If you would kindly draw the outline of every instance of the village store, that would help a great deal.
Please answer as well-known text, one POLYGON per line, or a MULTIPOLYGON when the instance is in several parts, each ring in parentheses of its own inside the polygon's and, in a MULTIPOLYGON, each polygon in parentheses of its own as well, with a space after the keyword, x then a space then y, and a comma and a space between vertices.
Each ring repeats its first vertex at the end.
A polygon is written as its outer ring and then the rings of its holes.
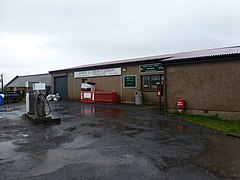
POLYGON ((54 91, 60 93, 63 99, 76 100, 80 100, 81 96, 81 84, 85 82, 90 82, 95 83, 97 91, 117 92, 122 103, 135 103, 135 93, 141 91, 144 104, 159 104, 159 98, 157 95, 157 85, 163 85, 163 97, 161 97, 162 106, 167 110, 171 112, 176 111, 178 98, 183 98, 186 102, 186 108, 184 112, 194 114, 217 115, 229 119, 236 119, 240 120, 240 96, 239 92, 240 88, 240 46, 231 47, 180 53, 157 56, 116 61, 89 65, 66 69, 53 71, 49 72, 52 76, 52 86, 54 91))
POLYGON ((116 92, 120 98, 120 102, 125 103, 135 103, 135 96, 136 92, 141 92, 143 97, 143 103, 148 104, 155 104, 159 102, 159 99, 156 94, 157 85, 164 84, 164 68, 160 62, 160 59, 152 61, 147 61, 143 58, 144 59, 135 59, 123 61, 117 61, 109 63, 98 64, 68 69, 55 71, 51 71, 53 85, 54 87, 54 92, 59 92, 63 99, 76 100, 81 100, 81 87, 82 83, 90 82, 95 84, 95 89, 98 91, 112 92, 116 92))

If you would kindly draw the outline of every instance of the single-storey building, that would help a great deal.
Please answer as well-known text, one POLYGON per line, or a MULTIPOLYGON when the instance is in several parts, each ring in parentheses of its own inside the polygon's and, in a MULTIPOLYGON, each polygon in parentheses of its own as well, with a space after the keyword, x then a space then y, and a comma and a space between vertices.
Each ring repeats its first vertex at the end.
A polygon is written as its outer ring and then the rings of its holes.
POLYGON ((217 115, 229 119, 240 119, 240 96, 239 92, 240 88, 240 46, 228 47, 197 51, 179 53, 148 57, 130 59, 93 64, 70 68, 52 71, 48 72, 51 74, 53 91, 60 92, 62 99, 77 100, 81 99, 81 83, 88 81, 96 84, 96 90, 112 92, 117 92, 122 103, 135 103, 135 91, 141 91, 143 95, 143 100, 144 104, 159 104, 159 99, 157 96, 157 85, 162 85, 164 90, 163 96, 161 99, 164 109, 170 112, 176 111, 177 100, 182 97, 186 102, 186 112, 193 114, 217 115))
POLYGON ((51 75, 47 73, 45 74, 28 75, 24 76, 17 76, 14 78, 8 83, 4 86, 5 91, 17 91, 24 95, 25 91, 25 82, 41 82, 46 84, 46 89, 48 94, 49 93, 51 89, 51 75))

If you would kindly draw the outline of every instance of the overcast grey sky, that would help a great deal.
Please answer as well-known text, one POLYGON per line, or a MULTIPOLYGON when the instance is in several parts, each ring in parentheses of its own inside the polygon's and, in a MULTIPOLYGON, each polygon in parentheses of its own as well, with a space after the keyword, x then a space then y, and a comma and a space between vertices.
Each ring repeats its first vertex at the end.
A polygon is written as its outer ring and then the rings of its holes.
POLYGON ((240 0, 170 0, 166 1, 160 0, 0 0, 0 74, 4 73, 4 82, 5 84, 17 75, 26 75, 31 74, 46 73, 50 70, 62 69, 77 66, 84 64, 146 56, 158 55, 170 53, 238 45, 240 45, 240 0))

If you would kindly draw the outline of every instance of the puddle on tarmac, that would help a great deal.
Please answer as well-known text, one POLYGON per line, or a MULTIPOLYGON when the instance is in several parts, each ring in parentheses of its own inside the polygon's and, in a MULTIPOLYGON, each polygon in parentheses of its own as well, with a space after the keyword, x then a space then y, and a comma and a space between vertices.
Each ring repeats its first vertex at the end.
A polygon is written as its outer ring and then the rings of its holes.
POLYGON ((77 138, 72 142, 63 144, 63 145, 56 149, 50 150, 45 153, 35 154, 35 158, 39 158, 43 160, 43 163, 38 166, 34 168, 32 172, 33 176, 36 176, 53 172, 58 170, 64 166, 65 165, 78 163, 91 162, 97 162, 101 163, 105 162, 104 158, 99 159, 98 157, 99 155, 98 150, 88 150, 83 148, 95 142, 95 139, 92 138, 87 136, 82 136, 77 138))
POLYGON ((44 159, 44 162, 35 168, 31 171, 32 176, 37 176, 45 174, 51 173, 60 169, 64 166, 70 164, 86 163, 90 163, 102 165, 109 164, 114 164, 118 162, 113 158, 106 157, 100 154, 97 149, 93 149, 89 150, 90 149, 70 150, 59 149, 61 148, 53 150, 49 150, 45 155, 41 155, 41 158, 44 159))
POLYGON ((134 118, 125 118, 125 119, 120 121, 120 122, 115 123, 115 128, 118 132, 128 136, 131 137, 135 137, 142 132, 151 131, 165 131, 171 133, 177 133, 179 134, 195 132, 195 130, 191 128, 184 125, 171 122, 162 121, 158 119, 153 119, 149 120, 148 118, 142 119, 141 120, 134 118))
POLYGON ((114 129, 121 134, 126 135, 130 137, 134 137, 140 133, 144 131, 163 130, 174 132, 184 133, 193 129, 183 125, 165 121, 162 121, 158 118, 154 117, 150 117, 145 114, 136 114, 133 112, 125 110, 107 108, 92 106, 81 106, 79 107, 74 107, 63 110, 60 108, 54 111, 58 113, 67 119, 69 118, 73 119, 71 115, 78 117, 81 119, 86 119, 91 121, 89 122, 85 122, 81 124, 81 126, 88 127, 106 126, 114 129))
POLYGON ((92 138, 87 136, 83 136, 81 137, 75 138, 73 142, 67 143, 62 145, 63 149, 67 149, 76 150, 84 147, 91 144, 92 143, 96 141, 92 138))
POLYGON ((0 111, 1 112, 9 112, 21 110, 21 108, 15 107, 3 107, 5 108, 1 108, 0 111))
POLYGON ((65 115, 72 115, 81 116, 81 118, 85 117, 92 118, 98 118, 102 117, 109 118, 113 118, 118 117, 121 112, 121 110, 115 109, 111 109, 98 107, 92 106, 81 106, 79 107, 75 107, 67 108, 69 107, 61 108, 54 108, 53 111, 64 116, 65 115))
MULTIPOLYGON (((81 118, 74 118, 78 121, 82 119, 89 121, 87 122, 81 122, 83 127, 96 128, 104 126, 112 128, 118 133, 134 138, 142 132, 150 131, 154 131, 157 133, 166 132, 172 135, 190 137, 199 138, 195 135, 201 136, 199 130, 177 123, 164 121, 155 116, 153 117, 146 114, 134 114, 130 111, 90 106, 83 106, 79 107, 69 108, 64 109, 61 107, 55 111, 56 113, 66 117, 66 119, 73 119, 65 115, 70 115, 81 118)), ((239 139, 221 135, 215 135, 205 135, 208 142, 207 149, 192 159, 193 164, 204 168, 221 175, 225 178, 230 179, 240 179, 240 152, 239 154, 240 146, 239 139)), ((104 157, 100 155, 99 151, 96 149, 87 150, 84 147, 89 145, 95 141, 92 137, 88 138, 84 137, 79 137, 79 138, 70 143, 64 144, 57 149, 51 150, 44 154, 35 154, 35 157, 43 158, 43 163, 41 164, 33 170, 33 175, 39 175, 53 172, 63 167, 64 165, 78 163, 90 163, 92 162, 101 164, 107 161, 104 157)))
POLYGON ((1 108, 0 109, 0 119, 16 119, 16 117, 19 118, 23 115, 25 109, 24 108, 16 107, 12 107, 6 106, 1 108))
POLYGON ((228 179, 240 179, 240 139, 222 135, 205 135, 207 140, 209 141, 207 148, 204 152, 201 153, 193 159, 193 163, 204 168, 210 169, 211 171, 219 173, 225 178, 228 179))
POLYGON ((91 122, 87 123, 86 121, 86 123, 82 123, 81 126, 84 127, 95 127, 103 125, 102 124, 102 123, 93 122, 95 123, 91 122))
POLYGON ((27 134, 19 134, 18 137, 25 137, 23 138, 30 136, 27 134))
POLYGON ((14 155, 14 150, 16 146, 14 145, 13 145, 12 141, 8 141, 4 142, 0 142, 0 162, 11 161, 12 159, 13 153, 14 155))

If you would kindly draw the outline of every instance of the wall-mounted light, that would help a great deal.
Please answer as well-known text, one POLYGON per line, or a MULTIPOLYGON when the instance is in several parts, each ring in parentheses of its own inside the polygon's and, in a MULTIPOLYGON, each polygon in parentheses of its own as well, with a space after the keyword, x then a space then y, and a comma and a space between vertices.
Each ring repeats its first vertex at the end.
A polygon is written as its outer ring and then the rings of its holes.
POLYGON ((124 68, 122 69, 124 73, 125 72, 127 71, 127 68, 124 68))
POLYGON ((74 75, 74 73, 69 74, 73 77, 74 75))

